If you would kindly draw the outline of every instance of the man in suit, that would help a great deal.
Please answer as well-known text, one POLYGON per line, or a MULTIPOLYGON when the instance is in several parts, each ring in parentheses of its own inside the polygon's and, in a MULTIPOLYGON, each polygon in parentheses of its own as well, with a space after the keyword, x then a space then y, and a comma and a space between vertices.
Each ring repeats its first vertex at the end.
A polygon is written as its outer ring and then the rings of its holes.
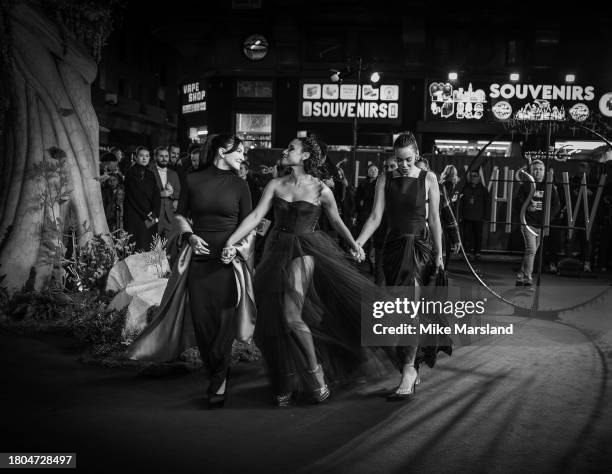
POLYGON ((180 181, 177 172, 168 168, 170 160, 169 151, 167 147, 159 147, 154 150, 155 165, 152 170, 155 178, 160 195, 161 203, 159 213, 158 233, 163 237, 167 237, 171 230, 180 193, 180 181))

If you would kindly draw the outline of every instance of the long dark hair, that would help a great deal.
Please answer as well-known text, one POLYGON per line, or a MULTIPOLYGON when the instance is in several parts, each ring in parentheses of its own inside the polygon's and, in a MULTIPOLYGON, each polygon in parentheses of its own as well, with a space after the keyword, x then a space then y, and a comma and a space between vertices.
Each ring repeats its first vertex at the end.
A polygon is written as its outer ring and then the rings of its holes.
POLYGON ((225 148, 227 153, 231 153, 235 151, 242 142, 240 138, 234 135, 222 134, 216 134, 214 135, 210 135, 203 148, 200 162, 202 166, 202 156, 206 158, 203 167, 207 167, 213 164, 218 148, 225 148))

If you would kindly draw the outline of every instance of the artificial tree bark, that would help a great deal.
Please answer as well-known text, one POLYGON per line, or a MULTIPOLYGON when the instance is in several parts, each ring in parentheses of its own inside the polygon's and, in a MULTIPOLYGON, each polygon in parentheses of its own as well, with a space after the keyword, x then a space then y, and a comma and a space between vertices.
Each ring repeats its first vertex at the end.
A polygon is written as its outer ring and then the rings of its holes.
POLYGON ((93 232, 80 234, 80 245, 95 234, 108 233, 99 182, 99 153, 98 149, 99 125, 91 100, 91 85, 97 74, 96 62, 85 49, 70 37, 62 37, 56 24, 39 9, 34 2, 18 2, 10 12, 10 45, 13 64, 9 87, 11 92, 10 103, 4 136, 0 148, 0 248, 0 273, 7 274, 5 282, 10 292, 21 288, 30 276, 32 267, 36 270, 35 288, 40 288, 48 284, 53 267, 46 262, 44 239, 49 237, 47 226, 49 211, 40 207, 39 184, 31 175, 33 166, 42 161, 49 148, 56 147, 65 151, 70 197, 56 212, 64 217, 69 209, 80 223, 87 222, 93 232))

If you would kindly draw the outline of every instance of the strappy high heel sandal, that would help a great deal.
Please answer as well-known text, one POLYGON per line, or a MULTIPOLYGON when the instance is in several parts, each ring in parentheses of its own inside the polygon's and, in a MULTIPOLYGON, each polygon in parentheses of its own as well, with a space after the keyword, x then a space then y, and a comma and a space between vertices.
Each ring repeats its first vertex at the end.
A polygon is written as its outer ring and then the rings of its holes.
POLYGON ((321 364, 318 364, 317 368, 312 371, 308 370, 308 373, 312 375, 318 387, 312 391, 313 398, 316 403, 321 403, 328 399, 330 395, 330 391, 326 383, 325 383, 323 370, 321 364))
POLYGON ((276 406, 280 408, 285 408, 290 406, 294 404, 297 398, 297 392, 294 388, 296 385, 295 377, 297 373, 293 372, 283 376, 284 381, 282 388, 287 390, 279 394, 277 393, 274 398, 276 406))
POLYGON ((414 398, 416 390, 417 381, 418 379, 420 383, 418 372, 417 370, 417 375, 414 380, 410 389, 402 389, 398 387, 394 392, 387 397, 387 401, 408 401, 414 398))
POLYGON ((280 408, 286 408, 294 404, 296 397, 296 392, 290 392, 286 394, 276 395, 275 396, 275 402, 277 407, 280 408))

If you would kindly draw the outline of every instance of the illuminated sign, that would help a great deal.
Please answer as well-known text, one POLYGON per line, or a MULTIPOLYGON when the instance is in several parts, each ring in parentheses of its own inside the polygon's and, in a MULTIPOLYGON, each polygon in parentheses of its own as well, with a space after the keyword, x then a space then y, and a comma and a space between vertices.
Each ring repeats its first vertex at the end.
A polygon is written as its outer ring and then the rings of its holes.
POLYGON ((601 96, 599 103, 599 109, 602 114, 607 117, 612 117, 612 92, 609 92, 601 96))
POLYGON ((467 88, 448 82, 433 82, 428 85, 429 104, 428 113, 430 119, 463 120, 480 120, 503 121, 511 120, 528 121, 568 121, 583 122, 593 114, 597 101, 601 112, 604 116, 612 117, 612 92, 605 94, 598 100, 594 86, 538 84, 503 84, 497 83, 479 84, 468 83, 467 88))
POLYGON ((590 101, 594 99, 594 87, 590 86, 584 87, 572 85, 560 85, 562 86, 548 85, 516 84, 499 84, 495 83, 490 85, 490 90, 489 97, 492 99, 502 98, 507 100, 514 98, 522 100, 527 99, 535 100, 538 99, 546 100, 575 101, 590 101))
POLYGON ((357 84, 322 83, 314 82, 301 82, 301 96, 299 106, 299 120, 305 122, 333 121, 340 122, 352 122, 356 116, 362 122, 368 122, 372 123, 379 122, 401 122, 400 99, 400 84, 384 84, 376 89, 369 84, 361 85, 358 90, 357 84))
POLYGON ((461 87, 455 89, 451 83, 433 82, 429 87, 429 93, 431 101, 430 108, 433 115, 443 118, 468 119, 481 120, 484 116, 484 105, 486 102, 486 95, 483 89, 474 89, 471 82, 466 91, 461 87))
POLYGON ((202 112, 206 111, 206 100, 207 94, 202 82, 192 82, 194 83, 183 84, 181 91, 181 99, 182 113, 184 114, 196 112, 202 112))
POLYGON ((595 97, 594 86, 525 84, 504 84, 492 83, 489 88, 489 97, 492 102, 492 111, 495 119, 504 120, 511 118, 528 121, 565 121, 570 118, 577 122, 584 122, 591 113, 590 108, 584 102, 593 101, 595 97), (527 101, 527 103, 518 103, 518 101, 527 101))

